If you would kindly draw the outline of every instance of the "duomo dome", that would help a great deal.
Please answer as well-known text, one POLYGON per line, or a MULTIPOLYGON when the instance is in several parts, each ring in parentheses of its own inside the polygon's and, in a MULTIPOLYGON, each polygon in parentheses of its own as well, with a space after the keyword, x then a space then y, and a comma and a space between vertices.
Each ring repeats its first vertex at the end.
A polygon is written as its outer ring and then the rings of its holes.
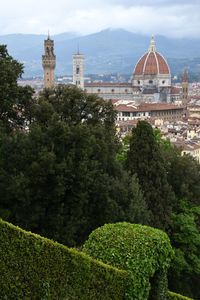
POLYGON ((155 51, 151 51, 142 56, 136 66, 134 71, 134 75, 151 75, 166 74, 170 74, 169 66, 168 65, 166 61, 162 55, 155 51))
POLYGON ((132 78, 132 85, 137 88, 143 93, 147 92, 158 93, 162 93, 160 101, 166 100, 167 94, 168 94, 168 90, 171 86, 171 74, 170 69, 166 60, 160 53, 156 51, 155 39, 152 36, 149 49, 139 60, 135 67, 132 78))

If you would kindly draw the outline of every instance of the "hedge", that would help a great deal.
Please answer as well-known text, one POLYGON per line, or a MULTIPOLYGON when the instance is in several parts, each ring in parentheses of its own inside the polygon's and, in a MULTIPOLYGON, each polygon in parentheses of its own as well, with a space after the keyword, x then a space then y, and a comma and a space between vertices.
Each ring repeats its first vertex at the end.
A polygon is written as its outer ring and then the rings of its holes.
POLYGON ((185 297, 175 293, 171 292, 169 292, 169 299, 172 300, 193 300, 191 298, 185 297))
POLYGON ((123 222, 124 223, 108 224, 103 226, 95 230, 90 234, 89 239, 84 243, 83 251, 96 259, 99 259, 103 262, 127 271, 132 279, 132 283, 129 287, 126 299, 143 300, 149 299, 154 300, 163 300, 168 299, 167 278, 167 273, 173 253, 171 245, 168 236, 163 231, 146 226, 145 226, 123 222))
POLYGON ((47 239, 25 231, 6 222, 0 220, 0 252, 1 256, 0 263, 0 299, 8 300, 25 299, 59 299, 72 300, 76 299, 89 300, 89 299, 108 300, 114 299, 119 300, 124 299, 128 277, 127 272, 119 270, 96 261, 85 254, 69 248, 47 239))

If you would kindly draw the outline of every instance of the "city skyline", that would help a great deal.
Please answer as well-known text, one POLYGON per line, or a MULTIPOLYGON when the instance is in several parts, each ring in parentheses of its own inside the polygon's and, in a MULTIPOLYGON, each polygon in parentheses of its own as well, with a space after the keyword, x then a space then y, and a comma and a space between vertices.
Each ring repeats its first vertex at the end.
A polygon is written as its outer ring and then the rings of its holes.
POLYGON ((52 34, 56 34, 64 32, 72 32, 83 35, 92 33, 103 30, 107 28, 121 28, 132 32, 149 35, 154 34, 160 34, 172 37, 200 37, 200 2, 197 0, 185 1, 187 0, 176 0, 172 1, 162 0, 107 0, 101 0, 70 1, 58 0, 55 2, 32 0, 27 1, 23 0, 13 1, 15 0, 9 0, 1 4, 0 19, 1 19, 0 34, 22 33, 45 34, 49 29, 52 34))

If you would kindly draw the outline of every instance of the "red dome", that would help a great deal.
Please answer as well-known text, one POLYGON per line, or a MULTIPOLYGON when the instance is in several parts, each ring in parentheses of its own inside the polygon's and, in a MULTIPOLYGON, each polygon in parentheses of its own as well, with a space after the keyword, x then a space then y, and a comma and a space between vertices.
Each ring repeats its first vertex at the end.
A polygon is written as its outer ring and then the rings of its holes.
POLYGON ((170 74, 170 71, 166 61, 165 60, 162 55, 161 55, 157 52, 151 52, 147 53, 140 59, 135 68, 134 75, 149 75, 166 74, 170 74))
POLYGON ((166 74, 170 74, 170 70, 166 61, 162 55, 157 52, 156 51, 155 46, 155 42, 153 37, 152 37, 150 46, 149 51, 145 55, 141 57, 136 66, 134 71, 134 75, 149 75, 166 74))

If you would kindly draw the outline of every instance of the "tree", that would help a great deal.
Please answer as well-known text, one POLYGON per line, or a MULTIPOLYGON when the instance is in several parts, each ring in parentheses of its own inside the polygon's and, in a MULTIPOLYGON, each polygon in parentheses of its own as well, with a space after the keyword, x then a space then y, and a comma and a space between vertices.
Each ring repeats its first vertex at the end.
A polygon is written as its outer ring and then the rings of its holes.
POLYGON ((172 218, 172 222, 170 230, 170 236, 173 246, 175 250, 175 254, 169 274, 169 284, 171 289, 175 291, 183 293, 195 299, 200 299, 200 292, 199 288, 200 280, 200 258, 199 254, 200 242, 200 232, 198 226, 200 218, 200 207, 190 207, 187 201, 183 200, 185 201, 180 201, 179 208, 179 212, 173 213, 172 218))
POLYGON ((175 198, 170 186, 167 180, 167 174, 165 168, 164 161, 161 152, 160 147, 156 139, 152 128, 150 124, 145 121, 140 121, 137 125, 132 132, 132 136, 130 142, 130 150, 128 151, 127 158, 126 167, 132 174, 136 174, 137 176, 147 204, 148 208, 151 212, 151 218, 150 223, 151 225, 162 229, 166 229, 170 222, 170 215, 172 210, 173 204, 175 198))
POLYGON ((28 112, 32 103, 33 90, 29 86, 23 87, 19 86, 17 83, 18 78, 22 76, 23 70, 23 66, 15 60, 9 55, 7 51, 6 46, 0 44, 0 127, 4 126, 4 130, 9 131, 13 129, 20 128, 24 127, 30 116, 28 112))
POLYGON ((173 246, 175 250, 175 254, 169 274, 169 283, 172 290, 182 293, 196 299, 200 298, 199 290, 200 278, 200 258, 199 253, 200 231, 200 184, 199 186, 200 178, 200 167, 198 163, 195 159, 188 155, 181 156, 180 150, 172 146, 169 141, 162 140, 158 132, 156 137, 161 147, 162 153, 163 154, 169 182, 176 196, 176 200, 171 218, 171 223, 168 232, 173 246))
POLYGON ((32 121, 27 132, 15 131, 4 137, 0 150, 0 215, 11 222, 24 228, 51 238, 71 246, 81 244, 93 229, 105 223, 114 222, 121 220, 137 220, 145 223, 148 217, 144 200, 136 178, 130 178, 117 161, 116 154, 118 147, 118 141, 115 135, 115 113, 111 104, 95 96, 91 96, 72 86, 59 86, 52 90, 45 90, 39 97, 32 110, 32 121))

